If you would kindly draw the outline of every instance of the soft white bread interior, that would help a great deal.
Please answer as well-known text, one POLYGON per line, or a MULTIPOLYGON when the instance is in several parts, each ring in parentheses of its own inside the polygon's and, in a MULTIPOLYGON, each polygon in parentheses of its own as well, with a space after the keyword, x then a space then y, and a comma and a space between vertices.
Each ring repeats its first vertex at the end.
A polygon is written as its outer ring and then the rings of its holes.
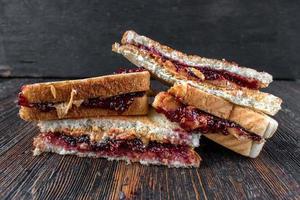
POLYGON ((268 138, 272 136, 276 132, 278 125, 277 121, 273 119, 267 115, 248 108, 242 106, 236 105, 224 99, 219 97, 202 91, 188 84, 184 83, 185 84, 177 84, 172 87, 167 92, 172 95, 186 105, 193 106, 201 110, 213 115, 236 123, 250 132, 254 133, 264 138, 268 138))
POLYGON ((187 83, 197 88, 202 91, 225 99, 235 104, 251 108, 265 113, 271 115, 275 115, 281 108, 281 104, 282 100, 274 95, 258 91, 259 90, 251 90, 244 88, 238 90, 234 90, 223 88, 213 86, 191 80, 188 80, 182 77, 176 77, 169 72, 166 68, 162 67, 163 63, 159 60, 155 59, 149 55, 145 52, 132 45, 122 45, 115 43, 112 48, 114 52, 121 54, 134 64, 139 67, 143 67, 147 69, 155 77, 162 81, 172 85, 176 83, 187 83))
POLYGON ((68 150, 61 146, 56 145, 51 143, 49 143, 45 140, 39 135, 34 140, 34 144, 35 150, 34 148, 33 154, 36 156, 41 154, 45 152, 49 152, 56 153, 62 155, 76 155, 80 157, 106 158, 107 159, 112 161, 113 160, 121 160, 126 161, 128 165, 132 162, 139 162, 144 165, 150 165, 148 164, 157 165, 164 165, 170 167, 174 167, 178 168, 181 167, 185 168, 192 167, 199 167, 201 159, 199 155, 192 149, 189 149, 189 154, 193 156, 194 159, 192 163, 185 163, 178 160, 169 160, 165 159, 162 161, 157 160, 159 159, 154 158, 150 159, 136 158, 131 157, 131 158, 124 156, 121 157, 112 155, 109 156, 105 155, 101 155, 101 156, 95 152, 80 152, 76 150, 68 150))
POLYGON ((164 115, 158 113, 152 108, 147 116, 130 116, 126 117, 122 116, 105 116, 98 118, 73 119, 42 121, 38 123, 41 132, 62 132, 66 134, 74 136, 88 135, 92 138, 90 139, 99 141, 108 138, 123 139, 135 137, 142 139, 146 143, 149 141, 155 141, 164 142, 168 141, 175 144, 186 144, 195 147, 199 146, 200 134, 195 132, 193 133, 186 133, 177 123, 173 123, 166 119, 164 115))
POLYGON ((127 44, 142 45, 149 48, 149 49, 153 48, 162 55, 166 57, 179 62, 185 64, 189 66, 202 67, 208 67, 213 68, 219 70, 224 70, 246 77, 258 80, 263 83, 265 87, 272 82, 272 76, 265 72, 259 72, 253 69, 248 68, 244 67, 241 67, 237 64, 233 62, 228 62, 224 60, 210 59, 194 55, 187 55, 181 52, 175 50, 167 46, 161 44, 147 37, 142 36, 131 30, 124 32, 121 43, 123 44, 127 44))
POLYGON ((265 143, 265 140, 264 140, 260 142, 259 143, 251 140, 239 140, 235 137, 231 135, 225 135, 216 133, 213 133, 209 134, 203 134, 204 136, 217 143, 235 152, 248 157, 255 158, 258 156, 262 149, 265 143))

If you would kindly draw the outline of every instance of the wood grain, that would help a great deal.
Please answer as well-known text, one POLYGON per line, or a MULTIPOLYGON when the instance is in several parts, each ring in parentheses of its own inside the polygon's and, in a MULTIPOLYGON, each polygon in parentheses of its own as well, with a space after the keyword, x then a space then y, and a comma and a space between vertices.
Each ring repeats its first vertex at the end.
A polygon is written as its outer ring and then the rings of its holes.
POLYGON ((21 85, 30 82, 35 82, 42 79, 0 79, 0 170, 0 199, 300 199, 300 149, 299 145, 300 133, 300 82, 275 81, 267 90, 283 98, 284 102, 282 111, 275 116, 279 123, 279 130, 272 138, 268 140, 260 156, 256 159, 251 159, 240 156, 202 137, 201 146, 197 150, 203 158, 202 166, 198 169, 171 169, 155 166, 142 166, 138 164, 127 165, 123 162, 113 162, 102 159, 79 158, 72 156, 61 156, 53 154, 47 154, 37 157, 32 157, 32 138, 39 132, 34 124, 25 122, 19 119, 17 115, 18 109, 15 103, 16 96, 21 85))
POLYGON ((147 1, 131 0, 133 1, 105 0, 101 1, 93 0, 86 2, 75 0, 71 2, 63 0, 23 1, 15 1, 1 0, 0 5, 0 76, 7 77, 36 77, 40 76, 53 77, 86 77, 109 73, 119 67, 134 66, 125 59, 111 52, 112 42, 119 41, 123 32, 128 29, 133 29, 139 32, 187 53, 200 55, 213 58, 225 58, 245 66, 253 67, 272 73, 275 78, 300 79, 299 62, 300 41, 298 36, 300 32, 299 20, 300 14, 300 5, 298 1, 284 1, 280 0, 268 1, 255 0, 249 1, 220 0, 216 1, 199 1, 195 0, 185 1, 157 0, 147 1))

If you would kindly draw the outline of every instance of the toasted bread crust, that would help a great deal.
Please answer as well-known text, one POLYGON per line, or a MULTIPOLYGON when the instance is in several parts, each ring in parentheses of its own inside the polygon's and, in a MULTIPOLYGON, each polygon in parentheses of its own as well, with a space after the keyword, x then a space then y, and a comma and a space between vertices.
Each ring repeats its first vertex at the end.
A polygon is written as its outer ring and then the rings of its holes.
POLYGON ((121 54, 134 64, 139 67, 143 67, 147 69, 156 78, 164 83, 167 82, 169 86, 178 83, 188 83, 201 90, 204 92, 223 98, 235 104, 251 108, 265 113, 271 115, 275 115, 281 108, 282 100, 274 95, 258 91, 259 90, 251 90, 246 88, 242 88, 239 90, 235 90, 223 88, 218 87, 200 82, 193 81, 188 79, 181 76, 178 76, 168 69, 165 62, 160 59, 155 59, 151 57, 149 53, 143 51, 132 45, 120 45, 116 43, 112 46, 113 51, 121 54))
POLYGON ((221 118, 228 119, 232 110, 234 106, 232 103, 220 97, 213 95, 210 94, 197 89, 187 84, 177 84, 169 89, 168 92, 182 101, 182 103, 189 105, 194 106, 199 109, 216 116, 221 118))
MULTIPOLYGON (((125 112, 121 113, 119 113, 115 111, 107 109, 94 108, 78 107, 74 106, 70 109, 68 113, 62 117, 60 119, 65 119, 69 118, 72 119, 81 118, 96 117, 112 115, 112 116, 121 115, 146 115, 148 111, 148 99, 146 95, 142 96, 144 97, 136 97, 133 102, 125 112)), ((20 117, 24 120, 28 121, 32 121, 49 120, 59 119, 57 114, 56 110, 55 110, 48 112, 42 112, 39 110, 35 108, 30 108, 21 106, 19 113, 20 117)))
POLYGON ((178 100, 185 104, 191 106, 193 106, 201 110, 213 115, 236 123, 248 131, 256 134, 264 138, 270 138, 276 130, 277 126, 273 125, 274 121, 277 122, 266 115, 240 106, 234 105, 224 100, 219 98, 212 95, 208 96, 204 92, 198 91, 193 89, 195 88, 184 85, 176 85, 167 92, 161 92, 156 96, 152 105, 156 108, 163 108, 167 110, 175 110, 178 106, 178 100), (178 98, 177 101, 174 96, 178 98))
POLYGON ((257 157, 261 151, 265 141, 259 143, 249 140, 239 140, 233 136, 231 135, 226 135, 214 133, 210 133, 212 134, 204 134, 204 136, 217 143, 241 155, 253 158, 257 157))
POLYGON ((39 83, 28 85, 23 86, 22 90, 22 94, 30 103, 51 102, 64 102, 69 100, 71 95, 71 91, 74 90, 76 91, 76 95, 74 96, 74 100, 78 100, 83 99, 99 97, 108 97, 123 94, 142 91, 146 91, 150 89, 150 74, 146 71, 141 72, 137 72, 124 74, 117 74, 85 79, 77 80, 60 81, 56 82, 39 83))
POLYGON ((249 131, 261 136, 264 138, 268 138, 270 137, 276 132, 278 124, 275 120, 268 116, 262 113, 259 113, 251 109, 235 105, 232 110, 228 119, 240 125, 245 128, 249 131))
POLYGON ((272 76, 265 72, 259 72, 253 69, 242 67, 237 64, 233 62, 229 62, 224 59, 221 60, 204 58, 196 55, 187 55, 179 51, 177 51, 167 46, 163 45, 158 42, 151 39, 147 37, 139 35, 135 32, 131 30, 124 32, 121 42, 123 45, 126 44, 143 45, 149 48, 154 48, 158 52, 164 56, 180 62, 190 66, 194 66, 201 67, 201 66, 210 67, 219 70, 224 70, 252 79, 257 79, 260 83, 260 87, 267 87, 272 81, 272 76))
POLYGON ((260 112, 257 112, 248 108, 236 105, 220 97, 203 92, 194 87, 187 84, 177 84, 169 89, 168 92, 182 101, 182 103, 193 106, 199 109, 218 117, 235 122, 247 130, 263 137, 266 138, 273 134, 276 131, 277 127, 276 125, 272 126, 272 130, 268 130, 269 123, 277 123, 275 120, 264 114, 260 112), (266 134, 267 130, 271 132, 266 134))

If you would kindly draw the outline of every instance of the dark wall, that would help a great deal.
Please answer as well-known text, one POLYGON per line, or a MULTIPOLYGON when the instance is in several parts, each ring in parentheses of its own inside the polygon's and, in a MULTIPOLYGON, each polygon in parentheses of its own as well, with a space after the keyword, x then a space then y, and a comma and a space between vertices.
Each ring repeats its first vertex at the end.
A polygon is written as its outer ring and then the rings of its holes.
POLYGON ((198 54, 207 57, 223 58, 240 63, 240 64, 269 72, 279 79, 291 79, 300 78, 299 67, 300 55, 300 41, 299 37, 300 29, 300 1, 270 1, 254 0, 248 1, 226 0, 188 1, 160 0, 144 1, 138 0, 130 1, 114 0, 100 1, 92 0, 88 1, 76 0, 71 1, 53 0, 36 0, 32 1, 0 0, 0 76, 36 76, 59 77, 83 77, 92 76, 113 72, 117 67, 133 66, 120 56, 111 52, 112 43, 120 40, 121 34, 128 29, 132 29, 140 33, 151 37, 161 42, 188 53, 198 54))

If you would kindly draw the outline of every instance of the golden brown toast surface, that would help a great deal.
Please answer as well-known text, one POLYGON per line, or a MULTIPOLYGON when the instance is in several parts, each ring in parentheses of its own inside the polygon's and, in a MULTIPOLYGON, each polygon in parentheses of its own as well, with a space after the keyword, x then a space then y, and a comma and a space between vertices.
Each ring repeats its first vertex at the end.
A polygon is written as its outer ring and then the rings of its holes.
MULTIPOLYGON (((249 131, 257 134, 263 137, 270 123, 277 123, 274 119, 260 112, 255 111, 248 108, 236 105, 224 99, 217 96, 206 93, 188 84, 177 84, 167 91, 182 101, 182 103, 189 105, 194 106, 199 109, 218 117, 235 122, 244 128, 249 131)), ((271 132, 275 132, 275 130, 270 130, 271 132)), ((277 125, 273 128, 277 129, 277 125)))
POLYGON ((209 134, 204 134, 204 136, 217 143, 231 150, 244 156, 250 157, 254 157, 258 156, 258 155, 262 149, 263 146, 265 142, 260 143, 262 144, 255 145, 255 142, 254 142, 250 140, 239 140, 235 137, 231 135, 225 135, 216 133, 213 133, 209 134))
POLYGON ((52 102, 52 103, 59 102, 65 102, 70 99, 72 90, 75 90, 74 100, 78 100, 90 98, 101 97, 108 97, 123 94, 135 92, 146 91, 150 89, 150 74, 146 71, 141 72, 135 72, 131 73, 110 75, 78 80, 73 80, 53 82, 41 83, 37 83, 23 86, 22 91, 22 95, 27 99, 29 103, 52 102))
POLYGON ((273 123, 278 123, 276 121, 268 116, 261 113, 258 113, 250 109, 231 104, 231 103, 218 97, 212 96, 207 96, 200 91, 188 90, 175 86, 168 91, 170 92, 161 92, 156 96, 152 105, 156 108, 162 108, 166 110, 174 110, 179 107, 180 103, 179 100, 186 105, 192 106, 196 108, 206 112, 210 114, 236 123, 248 131, 256 134, 263 137, 269 137, 273 135, 277 128, 277 124, 273 126, 273 123), (174 95, 175 96, 179 99, 175 99, 174 95))

